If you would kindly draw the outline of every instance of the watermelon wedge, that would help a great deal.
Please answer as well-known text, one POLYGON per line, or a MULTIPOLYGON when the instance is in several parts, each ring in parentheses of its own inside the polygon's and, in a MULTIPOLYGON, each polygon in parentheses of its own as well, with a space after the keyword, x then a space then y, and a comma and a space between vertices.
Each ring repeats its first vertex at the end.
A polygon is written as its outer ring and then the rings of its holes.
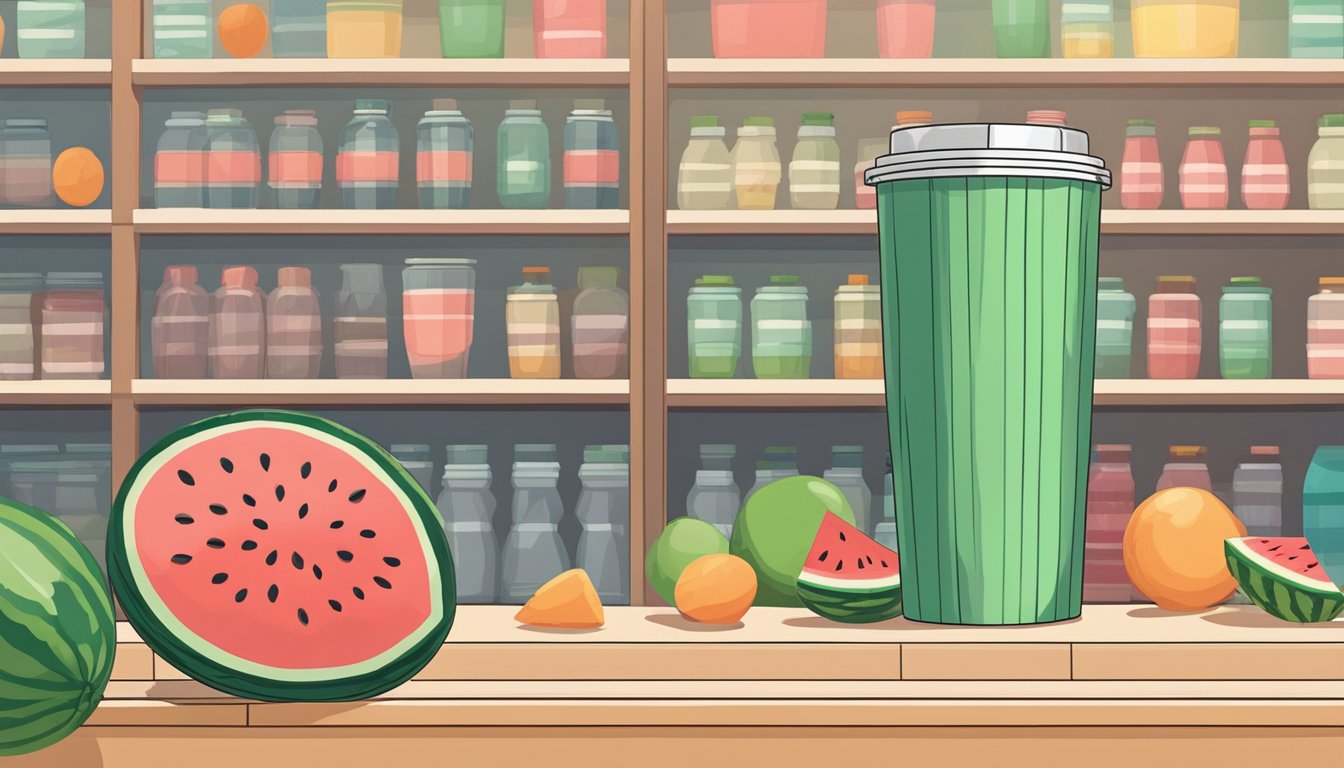
POLYGON ((121 486, 110 519, 108 559, 113 585, 129 619, 145 641, 170 664, 201 682, 234 695, 270 701, 329 701, 362 699, 389 690, 415 675, 439 650, 450 628, 456 606, 453 567, 440 516, 420 485, 382 448, 357 433, 312 415, 282 411, 242 411, 203 419, 172 434, 141 456, 121 486))
POLYGON ((833 513, 826 512, 797 582, 797 595, 813 613, 833 621, 848 623, 869 623, 881 621, 900 615, 903 608, 898 554, 879 544, 857 528, 833 513))
POLYGON ((1301 537, 1283 537, 1277 538, 1248 537, 1226 539, 1225 551, 1229 568, 1246 597, 1272 615, 1285 621, 1307 623, 1330 621, 1344 612, 1344 595, 1319 564, 1306 539, 1301 537))

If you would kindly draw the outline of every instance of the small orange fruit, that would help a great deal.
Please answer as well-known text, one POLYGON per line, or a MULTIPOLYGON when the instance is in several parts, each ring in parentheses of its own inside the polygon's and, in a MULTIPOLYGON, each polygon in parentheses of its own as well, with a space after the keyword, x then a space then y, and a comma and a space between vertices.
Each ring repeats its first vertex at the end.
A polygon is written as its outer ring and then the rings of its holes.
POLYGON ((1136 509, 1127 526, 1123 544, 1123 559, 1129 578, 1140 591, 1160 607, 1175 611, 1201 611, 1221 603, 1234 593, 1237 583, 1227 567, 1224 545, 1225 539, 1246 536, 1246 527, 1215 495, 1201 489, 1178 487, 1160 491, 1146 500, 1136 509))
POLYGON ((757 589, 756 571, 744 560, 731 554, 709 554, 692 561, 682 572, 676 584, 674 594, 676 606, 683 615, 694 621, 713 624, 733 624, 739 622, 753 603, 757 589))
POLYGON ((266 13, 257 5, 250 3, 240 3, 228 7, 220 14, 218 22, 218 33, 222 47, 235 58, 251 58, 260 53, 266 44, 268 36, 268 21, 266 13))
POLYGON ((96 201, 103 191, 105 180, 104 167, 96 155, 86 147, 73 147, 62 152, 55 161, 52 167, 53 190, 60 200, 73 207, 85 207, 96 201))

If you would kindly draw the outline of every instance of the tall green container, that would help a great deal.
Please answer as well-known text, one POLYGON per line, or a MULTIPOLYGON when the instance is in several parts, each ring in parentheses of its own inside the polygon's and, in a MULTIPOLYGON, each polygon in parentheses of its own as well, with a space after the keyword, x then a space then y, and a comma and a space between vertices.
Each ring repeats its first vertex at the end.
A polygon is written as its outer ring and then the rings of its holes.
POLYGON ((1000 625, 1045 623, 1081 615, 1085 502, 1090 442, 1101 194, 1111 183, 1103 160, 1089 155, 1087 134, 1061 126, 981 125, 914 126, 893 131, 890 150, 865 176, 878 195, 887 402, 905 613, 911 620, 950 624, 1000 625))

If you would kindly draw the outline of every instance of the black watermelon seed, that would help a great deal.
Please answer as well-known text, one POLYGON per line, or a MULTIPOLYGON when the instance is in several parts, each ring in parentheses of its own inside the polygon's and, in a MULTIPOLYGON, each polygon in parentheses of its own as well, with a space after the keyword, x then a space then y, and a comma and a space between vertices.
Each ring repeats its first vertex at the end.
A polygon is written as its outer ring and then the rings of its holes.
POLYGON ((309 622, 309 618, 307 612, 301 608, 297 610, 298 621, 303 625, 307 626, 309 622))
POLYGON ((242 497, 243 502, 250 507, 256 507, 256 502, 254 498, 248 494, 244 494, 242 497))
POLYGON ((264 471, 269 471, 271 460, 268 454, 262 453, 259 457, 260 464, 264 471))
POLYGON ((302 479, 306 479, 311 475, 312 466, 310 462, 305 462, 301 467, 300 473, 302 479))
POLYGON ((297 570, 302 570, 304 566, 304 562, 300 554, 294 551, 291 556, 291 562, 297 570))
POLYGON ((278 502, 282 502, 284 498, 285 494, 285 490, 283 485, 277 485, 275 489, 275 495, 278 502))
POLYGON ((845 542, 846 541, 846 537, 843 531, 839 531, 838 534, 841 542, 845 542))
POLYGON ((246 598, 248 593, 248 589, 241 589, 235 594, 234 599, 236 603, 242 603, 246 598))
POLYGON ((365 600, 365 594, 361 588, 357 587, 353 587, 352 592, 357 599, 361 600, 365 600))
POLYGON ((214 549, 221 549, 225 547, 225 543, 222 539, 216 538, 209 538, 206 543, 207 547, 214 549))
POLYGON ((372 530, 368 529, 360 530, 360 536, 367 539, 372 539, 376 537, 376 533, 372 530))
POLYGON ((366 489, 361 489, 349 494, 348 500, 352 503, 359 503, 366 496, 366 489))
POLYGON ((1310 545, 1308 544, 1304 544, 1298 549, 1303 550, 1308 550, 1310 549, 1310 545))
POLYGON ((309 506, 305 503, 299 508, 298 513, 298 519, 304 519, 307 515, 309 510, 309 506))
POLYGON ((824 562, 828 558, 829 554, 829 550, 824 550, 818 557, 818 562, 824 562))
POLYGON ((317 580, 321 580, 323 573, 321 569, 318 565, 314 564, 312 567, 312 571, 314 576, 317 580))
POLYGON ((273 550, 266 556, 265 561, 268 566, 274 566, 278 559, 278 552, 275 550, 273 550))
POLYGON ((271 603, 275 603, 278 598, 279 590, 277 585, 273 584, 268 588, 267 597, 271 603))
POLYGON ((382 561, 391 567, 398 567, 401 565, 401 561, 395 557, 384 557, 382 561))
POLYGON ((194 518, 187 514, 183 513, 180 513, 175 516, 174 520, 179 524, 184 525, 190 525, 195 522, 194 518))
POLYGON ((334 492, 338 486, 338 481, 334 478, 330 483, 328 489, 328 493, 334 492))
POLYGON ((866 560, 869 565, 871 565, 873 561, 872 560, 871 556, 866 556, 866 560))
POLYGON ((380 576, 376 576, 372 579, 378 586, 384 589, 391 589, 391 585, 390 581, 380 576))
POLYGON ((171 557, 171 561, 175 564, 182 565, 188 564, 193 560, 192 556, 185 554, 176 554, 171 557))
POLYGON ((188 486, 194 486, 195 482, 193 476, 185 470, 178 470, 177 475, 182 483, 188 486))
POLYGON ((221 457, 219 462, 223 470, 227 473, 232 473, 234 469, 234 465, 232 461, 227 458, 221 457))
POLYGON ((332 610, 338 613, 342 611, 342 605, 337 601, 332 599, 327 602, 332 610))
POLYGON ((884 569, 885 568, 889 567, 887 562, 885 560, 881 560, 881 565, 884 569))
POLYGON ((839 559, 835 567, 835 571, 839 571, 842 570, 843 564, 843 559, 839 559))
POLYGON ((255 518, 252 522, 253 525, 260 530, 267 530, 269 527, 268 523, 264 520, 259 518, 255 518))
POLYGON ((227 573, 215 573, 211 580, 213 584, 217 585, 225 583, 228 580, 229 576, 227 573))
POLYGON ((218 504, 209 504, 209 509, 213 514, 221 516, 225 515, 229 512, 225 506, 218 504))
POLYGON ((257 549, 258 545, 255 541, 250 540, 246 540, 242 542, 241 547, 244 551, 251 551, 257 549))
POLYGON ((342 528, 345 521, 337 520, 330 523, 330 528, 334 530, 342 528))
POLYGON ((865 563, 863 559, 857 559, 858 570, 865 570, 865 563))
POLYGON ((354 556, 351 552, 344 550, 339 550, 336 554, 341 561, 348 563, 352 561, 354 556))

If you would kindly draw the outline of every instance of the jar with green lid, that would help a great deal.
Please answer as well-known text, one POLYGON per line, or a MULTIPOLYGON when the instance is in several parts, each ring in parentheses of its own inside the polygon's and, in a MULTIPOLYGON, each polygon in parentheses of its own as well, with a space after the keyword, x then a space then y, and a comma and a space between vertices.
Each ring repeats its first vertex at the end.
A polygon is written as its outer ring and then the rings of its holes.
POLYGON ((781 159, 776 144, 776 132, 773 119, 768 117, 754 116, 745 118, 743 125, 738 130, 738 138, 731 154, 734 172, 734 182, 738 208, 742 210, 771 210, 775 208, 778 188, 782 175, 781 159))
POLYGON ((691 118, 691 129, 689 142, 682 155, 678 170, 677 191, 678 207, 682 210, 728 210, 732 196, 734 180, 732 159, 725 141, 726 129, 720 125, 717 116, 697 116, 691 118))
POLYGON ((812 351, 812 328, 807 316, 807 290, 795 275, 777 275, 771 277, 771 284, 758 289, 751 302, 752 322, 752 361, 756 377, 763 379, 795 379, 808 378, 810 374, 812 351))
POLYGON ((688 310, 687 330, 688 338, 689 374, 690 378, 731 378, 735 377, 742 346, 742 332, 741 328, 743 311, 740 288, 735 286, 732 277, 708 275, 697 279, 688 296, 687 304, 688 310))
POLYGON ((829 113, 805 113, 789 168, 789 180, 790 200, 793 208, 812 210, 833 210, 838 207, 840 188, 840 150, 835 137, 834 116, 829 113))
POLYGON ((497 163, 498 193, 501 207, 513 209, 544 209, 549 205, 551 186, 551 168, 549 131, 534 100, 516 100, 510 102, 504 120, 499 126, 497 138, 497 163))
POLYGON ((1132 377, 1131 365, 1134 315, 1136 311, 1136 298, 1126 290, 1123 278, 1113 277, 1100 277, 1098 287, 1095 368, 1095 377, 1106 379, 1127 379, 1132 377))
POLYGON ((1308 196, 1309 207, 1314 210, 1333 210, 1344 209, 1344 114, 1327 114, 1318 121, 1318 138, 1309 155, 1308 196))
POLYGON ((1219 341, 1221 375, 1228 379, 1269 379, 1272 372, 1272 289, 1264 284, 1259 276, 1231 277, 1229 285, 1224 288, 1220 303, 1219 341))

